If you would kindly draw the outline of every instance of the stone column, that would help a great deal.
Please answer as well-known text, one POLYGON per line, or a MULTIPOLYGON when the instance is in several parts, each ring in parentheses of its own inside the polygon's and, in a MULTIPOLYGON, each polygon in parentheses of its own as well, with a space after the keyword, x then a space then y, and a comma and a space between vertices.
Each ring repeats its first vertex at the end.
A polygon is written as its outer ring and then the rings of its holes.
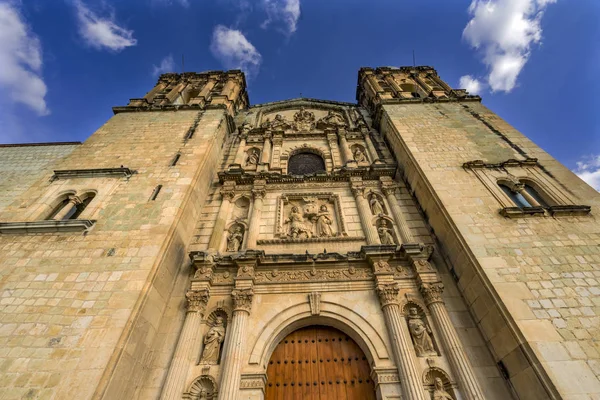
POLYGON ((327 133, 327 139, 329 144, 330 150, 332 156, 333 166, 334 168, 338 168, 342 166, 342 162, 340 160, 340 151, 337 139, 337 135, 334 133, 327 133))
POLYGON ((194 364, 195 356, 195 349, 194 345, 197 341, 197 337, 199 333, 201 321, 209 298, 209 289, 203 289, 201 290, 190 290, 186 293, 187 303, 187 311, 183 327, 178 340, 174 355, 171 362, 166 380, 161 395, 161 400, 178 400, 182 398, 189 369, 194 364))
POLYGON ((232 294, 234 309, 225 347, 225 352, 222 358, 222 364, 221 381, 218 400, 238 400, 241 377, 241 371, 245 341, 247 321, 251 308, 253 296, 253 291, 251 287, 246 289, 233 289, 232 294))
POLYGON ((353 184, 352 190, 357 206, 362 227, 365 234, 367 245, 376 245, 380 244, 380 240, 375 226, 370 222, 373 218, 368 202, 364 195, 364 188, 356 184, 353 184))
POLYGON ((51 219, 56 220, 62 220, 66 216, 75 208, 81 204, 82 204, 81 200, 76 196, 70 196, 69 198, 69 202, 51 219))
POLYGON ((475 375, 472 367, 463 348, 457 333, 453 326, 441 295, 444 287, 440 281, 433 283, 422 283, 420 289, 435 325, 438 329, 440 334, 440 340, 459 382, 459 387, 465 399, 470 400, 483 400, 485 397, 475 375))
POLYGON ((363 137, 367 146, 367 149, 372 163, 377 160, 379 160, 379 156, 368 131, 364 132, 363 133, 363 137))
POLYGON ((525 186, 524 184, 520 183, 514 183, 511 188, 514 192, 519 194, 522 195, 525 200, 533 207, 539 207, 541 206, 538 201, 534 198, 526 191, 525 186))
POLYGON ((262 150, 260 162, 265 164, 269 164, 271 159, 271 138, 269 135, 265 135, 264 138, 263 150, 262 150))
POLYGON ((356 164, 352 153, 348 145, 348 143, 346 137, 346 132, 343 130, 339 129, 338 131, 338 135, 340 140, 340 147, 343 157, 343 161, 346 166, 348 166, 348 164, 355 164, 350 166, 355 166, 356 164))
POLYGON ((244 161, 245 150, 246 142, 246 137, 240 135, 240 140, 236 154, 234 161, 234 164, 242 165, 244 161))
POLYGON ((394 218, 394 220, 400 232, 402 243, 413 243, 415 240, 405 218, 403 211, 402 211, 395 195, 398 188, 396 184, 392 183, 390 177, 386 177, 390 180, 382 180, 382 191, 386 197, 394 218))
POLYGON ((250 217, 249 226, 247 236, 246 248, 251 249, 256 248, 257 240, 259 234, 260 224, 260 218, 263 205, 263 200, 266 194, 265 185, 266 185, 266 181, 256 180, 252 192, 253 195, 252 210, 250 217))
POLYGON ((235 182, 231 181, 226 181, 220 191, 222 199, 221 205, 218 212, 216 221, 209 241, 208 250, 214 251, 219 250, 224 230, 231 208, 231 201, 233 200, 235 193, 235 182))
POLYGON ((404 328, 405 322, 398 301, 398 294, 399 290, 397 282, 387 284, 378 284, 377 291, 390 337, 392 347, 397 365, 402 389, 402 398, 409 400, 426 400, 425 392, 420 378, 420 374, 416 364, 413 346, 409 337, 404 328))

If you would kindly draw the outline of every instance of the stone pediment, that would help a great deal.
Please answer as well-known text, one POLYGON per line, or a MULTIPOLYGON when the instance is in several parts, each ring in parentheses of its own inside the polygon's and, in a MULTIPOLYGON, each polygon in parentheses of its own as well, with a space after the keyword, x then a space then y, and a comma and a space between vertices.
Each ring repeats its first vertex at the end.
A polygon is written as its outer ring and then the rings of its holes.
POLYGON ((302 107, 298 109, 292 109, 263 115, 260 127, 264 129, 273 131, 296 132, 310 132, 316 130, 323 130, 329 128, 337 128, 341 127, 348 128, 349 124, 344 115, 343 110, 338 111, 328 110, 311 109, 302 107))

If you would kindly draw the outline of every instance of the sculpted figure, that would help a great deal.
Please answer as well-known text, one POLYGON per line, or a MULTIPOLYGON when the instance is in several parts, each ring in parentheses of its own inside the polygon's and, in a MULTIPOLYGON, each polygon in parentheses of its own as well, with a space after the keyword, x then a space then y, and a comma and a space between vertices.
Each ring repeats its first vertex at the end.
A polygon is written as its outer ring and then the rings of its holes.
POLYGON ((312 232, 305 227, 304 223, 304 219, 301 212, 297 206, 293 206, 291 210, 288 218, 290 225, 290 229, 289 233, 292 238, 298 238, 301 234, 305 233, 308 239, 312 236, 312 232))
POLYGON ((258 150, 254 149, 252 149, 249 154, 246 163, 247 167, 249 165, 257 165, 259 161, 259 157, 258 150))
POLYGON ((387 245, 391 245, 396 244, 393 236, 392 233, 391 229, 388 228, 384 222, 382 222, 377 229, 381 243, 382 244, 387 245))
POLYGON ((314 128, 315 122, 315 118, 314 113, 308 111, 302 106, 298 112, 294 114, 294 120, 297 130, 310 130, 314 128))
POLYGON ((321 205, 319 212, 317 215, 317 235, 321 237, 330 237, 334 234, 331 226, 332 224, 332 219, 329 211, 326 205, 321 205))
POLYGON ((252 128, 251 124, 247 122, 245 122, 241 125, 240 130, 241 134, 244 135, 248 134, 248 133, 252 128))
POLYGON ((199 394, 198 400, 208 400, 208 395, 206 389, 202 388, 199 394))
POLYGON ((354 151, 353 155, 354 159, 357 163, 360 163, 367 162, 367 159, 365 155, 363 150, 359 147, 357 146, 354 151))
POLYGON ((230 252, 235 252, 239 251, 243 242, 243 234, 242 230, 240 226, 236 226, 234 230, 228 235, 227 242, 227 251, 230 252))
POLYGON ((325 117, 322 118, 322 121, 328 124, 340 126, 342 126, 346 125, 346 123, 342 116, 330 110, 325 117))
POLYGON ((373 214, 374 215, 385 214, 383 207, 377 196, 373 195, 371 197, 370 204, 371 210, 373 214))
POLYGON ((454 400, 452 396, 446 391, 445 391, 442 380, 438 377, 436 377, 434 381, 434 385, 433 400, 454 400))
POLYGON ((422 357, 430 355, 437 355, 431 337, 431 331, 418 314, 418 309, 412 306, 409 310, 408 322, 409 330, 413 339, 417 356, 422 357))
POLYGON ((215 325, 209 329, 204 339, 204 348, 201 359, 201 363, 210 364, 217 364, 219 359, 221 344, 225 337, 225 331, 224 322, 222 317, 216 317, 215 321, 215 325))

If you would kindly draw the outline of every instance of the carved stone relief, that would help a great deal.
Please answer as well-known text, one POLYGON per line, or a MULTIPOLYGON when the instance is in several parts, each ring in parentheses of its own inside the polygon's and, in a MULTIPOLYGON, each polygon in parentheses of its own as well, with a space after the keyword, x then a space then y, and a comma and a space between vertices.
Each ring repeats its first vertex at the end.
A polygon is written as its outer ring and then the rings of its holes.
POLYGON ((427 386, 433 400, 455 400, 454 388, 447 373, 439 367, 432 366, 424 372, 423 379, 425 385, 427 386))
POLYGON ((247 155, 245 165, 247 167, 255 167, 258 165, 260 158, 260 150, 256 148, 251 148, 247 151, 247 155))
POLYGON ((341 112, 336 112, 329 109, 326 113, 321 110, 314 110, 310 111, 302 107, 292 114, 293 111, 282 111, 272 116, 272 114, 265 116, 260 126, 264 129, 271 130, 303 132, 307 133, 316 129, 348 127, 348 123, 341 112))
POLYGON ((368 268, 364 268, 348 267, 350 268, 328 269, 317 269, 317 268, 297 270, 284 270, 260 271, 255 274, 255 283, 266 283, 271 282, 275 283, 286 282, 314 282, 360 280, 371 280, 375 274, 368 268))
POLYGON ((278 203, 276 226, 276 236, 285 240, 310 239, 321 239, 336 238, 340 236, 345 236, 344 222, 341 212, 338 196, 327 193, 311 193, 307 194, 292 194, 280 197, 278 203))
POLYGON ((376 194, 371 194, 369 198, 369 203, 371 210, 372 214, 376 216, 383 215, 387 215, 387 213, 385 212, 383 200, 382 201, 381 197, 376 194))
POLYGON ((360 165, 364 165, 369 163, 366 155, 366 151, 364 147, 358 144, 355 144, 351 146, 351 148, 352 154, 355 161, 360 165))
POLYGON ((202 375, 195 379, 187 392, 183 394, 183 399, 188 400, 216 400, 218 395, 217 390, 217 385, 213 377, 206 375, 202 375))

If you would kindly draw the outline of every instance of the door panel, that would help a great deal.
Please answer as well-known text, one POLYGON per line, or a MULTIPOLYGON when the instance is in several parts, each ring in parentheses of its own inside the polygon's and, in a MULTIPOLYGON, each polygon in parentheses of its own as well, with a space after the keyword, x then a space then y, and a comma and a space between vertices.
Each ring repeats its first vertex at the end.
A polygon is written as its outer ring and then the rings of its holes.
POLYGON ((375 400, 374 386, 370 376, 370 367, 364 354, 355 342, 342 332, 333 328, 324 326, 310 326, 293 332, 281 341, 272 355, 268 365, 267 372, 266 400, 375 400))

